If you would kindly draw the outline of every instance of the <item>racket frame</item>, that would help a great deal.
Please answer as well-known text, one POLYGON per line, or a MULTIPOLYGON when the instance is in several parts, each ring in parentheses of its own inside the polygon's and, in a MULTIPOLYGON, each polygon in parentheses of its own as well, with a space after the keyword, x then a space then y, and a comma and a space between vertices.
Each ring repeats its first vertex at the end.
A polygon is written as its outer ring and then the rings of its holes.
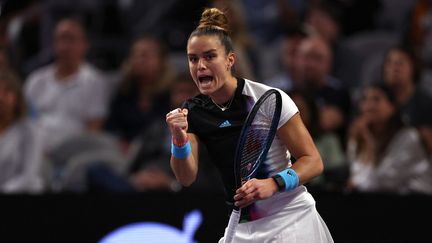
MULTIPOLYGON (((234 165, 236 188, 241 187, 242 181, 246 181, 252 178, 256 174, 257 170, 266 157, 272 143, 276 134, 280 118, 282 105, 282 100, 281 95, 278 90, 274 89, 269 89, 261 96, 253 106, 246 119, 241 131, 239 139, 236 150, 234 165), (248 131, 252 128, 251 125, 255 117, 262 105, 270 95, 275 95, 275 109, 273 118, 271 122, 269 134, 268 134, 266 143, 257 160, 252 170, 246 178, 241 178, 240 172, 241 158, 242 154, 245 140, 246 140, 248 131)), ((231 243, 234 237, 236 228, 239 222, 241 214, 241 209, 233 204, 233 208, 224 236, 224 243, 231 243)))

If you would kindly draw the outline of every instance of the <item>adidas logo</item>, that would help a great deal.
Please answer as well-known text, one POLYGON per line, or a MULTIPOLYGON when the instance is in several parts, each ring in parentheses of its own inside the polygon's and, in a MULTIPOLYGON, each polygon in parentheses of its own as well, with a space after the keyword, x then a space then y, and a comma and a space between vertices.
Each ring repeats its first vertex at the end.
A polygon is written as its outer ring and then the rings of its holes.
POLYGON ((227 120, 226 120, 218 126, 220 127, 218 128, 222 128, 231 126, 231 123, 227 120))

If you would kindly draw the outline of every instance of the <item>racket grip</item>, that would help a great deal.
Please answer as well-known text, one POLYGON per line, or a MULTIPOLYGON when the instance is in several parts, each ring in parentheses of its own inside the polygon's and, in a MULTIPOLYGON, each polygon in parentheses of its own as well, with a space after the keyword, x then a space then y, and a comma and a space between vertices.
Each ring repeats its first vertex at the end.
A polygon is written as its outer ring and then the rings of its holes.
POLYGON ((231 214, 230 217, 227 228, 225 232, 224 241, 224 243, 231 243, 234 237, 237 225, 238 225, 240 217, 240 210, 233 209, 231 214))

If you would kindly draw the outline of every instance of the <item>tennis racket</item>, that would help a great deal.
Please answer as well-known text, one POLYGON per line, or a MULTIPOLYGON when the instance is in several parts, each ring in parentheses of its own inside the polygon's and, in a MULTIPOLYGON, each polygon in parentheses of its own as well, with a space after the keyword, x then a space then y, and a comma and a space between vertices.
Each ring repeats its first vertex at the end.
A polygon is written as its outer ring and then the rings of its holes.
MULTIPOLYGON (((281 94, 276 89, 270 89, 263 94, 254 105, 249 113, 243 126, 241 132, 238 142, 235 157, 234 171, 237 189, 245 182, 254 177, 260 164, 265 160, 269 149, 276 134, 281 112, 282 102, 281 94)), ((235 234, 236 228, 239 222, 241 211, 238 207, 234 206, 228 224, 225 234, 224 241, 226 243, 231 243, 235 234)))

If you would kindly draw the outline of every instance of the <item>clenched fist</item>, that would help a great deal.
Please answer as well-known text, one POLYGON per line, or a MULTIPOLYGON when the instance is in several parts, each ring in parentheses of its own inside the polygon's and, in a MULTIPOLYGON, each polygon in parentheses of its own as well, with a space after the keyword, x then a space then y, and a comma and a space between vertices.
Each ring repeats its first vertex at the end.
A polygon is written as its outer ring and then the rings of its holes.
POLYGON ((187 120, 188 110, 186 109, 182 109, 178 108, 173 110, 166 115, 166 121, 168 125, 174 141, 175 143, 180 144, 184 141, 186 140, 187 134, 188 123, 187 120))

